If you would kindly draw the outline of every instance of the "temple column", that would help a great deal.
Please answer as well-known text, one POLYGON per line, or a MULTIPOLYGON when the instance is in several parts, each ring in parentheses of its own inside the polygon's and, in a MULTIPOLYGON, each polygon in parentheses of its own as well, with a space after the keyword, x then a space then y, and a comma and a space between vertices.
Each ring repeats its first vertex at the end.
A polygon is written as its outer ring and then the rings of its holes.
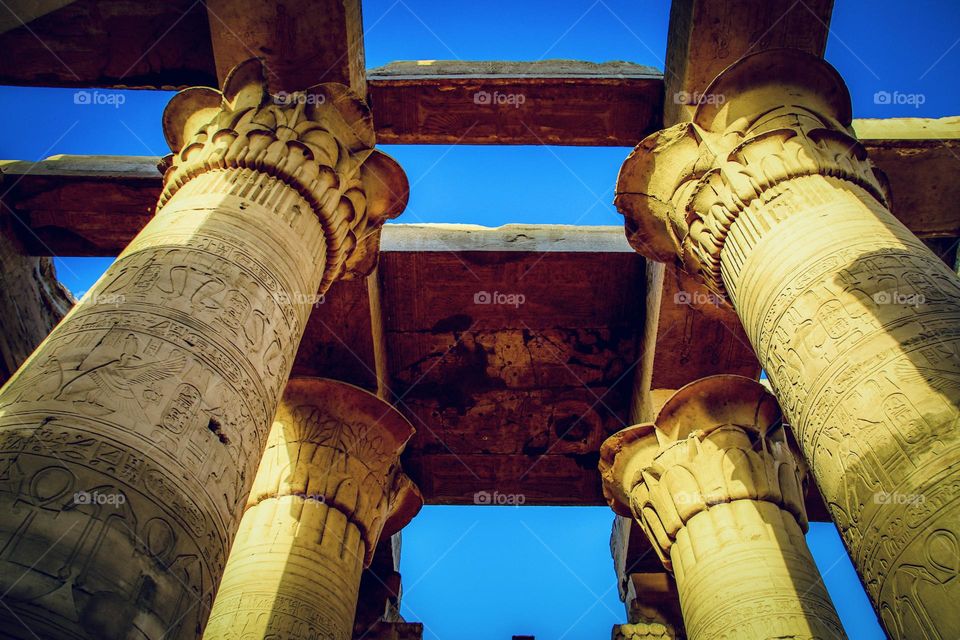
POLYGON ((380 536, 390 536, 404 526, 419 510, 423 498, 400 468, 399 454, 415 430, 397 410, 374 395, 351 385, 327 379, 297 378, 287 385, 230 555, 204 638, 250 637, 321 638, 348 640, 352 637, 361 573, 371 562, 380 536))
POLYGON ((172 150, 156 215, 0 392, 0 594, 0 627, 12 638, 196 638, 202 633, 269 429, 314 301, 335 279, 372 268, 381 224, 405 205, 406 181, 398 165, 375 149, 369 110, 346 86, 321 84, 278 104, 268 94, 260 62, 252 60, 235 68, 221 91, 193 87, 174 96, 163 115, 164 132, 172 150))
POLYGON ((644 139, 621 168, 616 204, 627 218, 628 235, 636 248, 650 259, 675 262, 733 305, 761 362, 884 626, 892 638, 960 638, 960 542, 960 278, 889 212, 884 180, 873 170, 860 143, 851 134, 850 98, 840 76, 822 60, 791 50, 773 50, 745 58, 725 70, 704 93, 714 99, 697 107, 693 122, 678 125, 644 139))
MULTIPOLYGON (((661 572, 632 573, 626 576, 626 595, 627 623, 614 625, 611 634, 613 640, 684 640, 686 637, 679 605, 679 594, 674 580, 669 573, 661 572)), ((640 526, 633 524, 639 530, 637 535, 646 536, 640 526)), ((624 517, 615 520, 626 522, 624 517)), ((629 522, 634 522, 631 514, 629 522)))
MULTIPOLYGON (((0 322, 4 328, 0 335, 0 386, 11 376, 70 309, 74 301, 68 290, 58 281, 52 257, 28 256, 15 232, 13 219, 16 214, 0 197, 0 281, 3 285, 0 289, 0 322)), ((0 189, 7 182, 0 166, 0 189)))
POLYGON ((740 376, 722 375, 701 379, 680 389, 666 402, 653 423, 632 426, 611 436, 602 446, 600 467, 606 495, 612 508, 620 515, 635 517, 644 529, 665 567, 675 575, 686 634, 691 640, 788 638, 830 640, 846 636, 804 539, 807 521, 804 505, 801 466, 787 444, 776 399, 758 382, 740 376))

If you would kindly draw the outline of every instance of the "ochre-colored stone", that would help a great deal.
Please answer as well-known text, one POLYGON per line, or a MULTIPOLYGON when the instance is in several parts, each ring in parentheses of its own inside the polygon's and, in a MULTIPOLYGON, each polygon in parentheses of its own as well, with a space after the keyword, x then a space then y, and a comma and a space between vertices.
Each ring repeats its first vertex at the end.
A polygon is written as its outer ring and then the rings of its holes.
POLYGON ((379 225, 403 208, 407 186, 399 166, 376 150, 368 110, 345 86, 322 84, 279 105, 268 95, 259 62, 253 60, 234 69, 221 92, 198 87, 176 94, 164 114, 164 131, 174 153, 154 218, 0 392, 0 512, 0 592, 5 593, 0 626, 13 637, 196 638, 202 632, 278 402, 316 295, 345 273, 371 267, 375 259, 379 225))
POLYGON ((415 429, 393 407, 364 390, 333 380, 294 378, 287 385, 231 551, 204 638, 250 637, 327 638, 349 640, 352 636, 361 572, 369 564, 381 534, 389 536, 401 528, 419 511, 422 500, 414 485, 400 469, 398 456, 415 429))
POLYGON ((677 637, 672 629, 668 626, 659 622, 640 622, 617 625, 614 626, 611 634, 612 640, 675 640, 677 637))
MULTIPOLYGON (((52 258, 25 255, 24 248, 16 238, 13 216, 0 213, 0 306, 0 326, 4 327, 0 335, 0 385, 19 367, 69 310, 75 301, 63 285, 58 282, 52 258)), ((7 184, 0 170, 0 188, 7 184)), ((0 208, 7 208, 7 204, 0 198, 0 208)))
POLYGON ((775 50, 745 58, 722 73, 705 93, 725 98, 698 106, 693 120, 646 138, 622 166, 616 205, 625 213, 631 242, 651 259, 678 263, 732 303, 765 370, 888 634, 893 638, 960 637, 960 577, 960 279, 890 213, 882 177, 873 171, 862 145, 850 134, 850 98, 840 77, 822 60, 790 50, 775 50))
POLYGON ((632 515, 640 522, 664 564, 675 574, 686 633, 693 640, 786 638, 840 639, 846 636, 803 537, 808 524, 804 510, 801 465, 788 446, 776 400, 761 384, 741 376, 712 376, 682 387, 663 407, 653 423, 632 426, 610 437, 602 446, 600 467, 610 505, 621 515, 632 515))

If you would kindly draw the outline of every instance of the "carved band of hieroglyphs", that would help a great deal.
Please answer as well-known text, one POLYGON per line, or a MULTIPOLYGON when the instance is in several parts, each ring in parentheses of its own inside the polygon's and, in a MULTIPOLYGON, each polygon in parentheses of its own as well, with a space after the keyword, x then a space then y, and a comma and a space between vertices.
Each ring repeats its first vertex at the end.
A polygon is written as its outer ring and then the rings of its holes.
MULTIPOLYGON (((36 620, 47 637, 84 633, 105 638, 132 624, 143 637, 196 637, 204 624, 265 440, 266 430, 289 371, 310 307, 305 301, 318 290, 323 266, 314 262, 323 231, 314 218, 300 231, 269 230, 280 218, 255 203, 246 203, 247 222, 259 225, 255 233, 234 228, 244 220, 227 212, 188 209, 190 193, 168 204, 177 211, 169 219, 161 212, 0 393, 0 428, 13 449, 6 459, 23 483, 59 488, 60 477, 70 478, 71 492, 28 512, 20 484, 0 494, 0 505, 14 516, 6 522, 0 540, 8 567, 6 587, 21 595, 17 612, 36 620), (183 573, 176 566, 151 560, 147 550, 161 541, 141 541, 133 524, 159 518, 169 525, 176 564, 192 557, 197 569, 183 573), (95 548, 77 543, 64 528, 76 524, 76 535, 99 528, 106 532, 95 548), (116 599, 128 604, 129 616, 107 615, 116 599), (48 561, 62 568, 59 583, 47 583, 48 561), (96 457, 86 462, 73 452, 80 441, 96 457), (72 589, 73 599, 62 599, 57 589, 72 589), (76 502, 93 496, 106 504, 76 502), (177 595, 175 589, 185 589, 190 598, 177 595), (46 549, 43 563, 33 564, 46 549), (134 593, 124 585, 140 585, 134 593), (291 276, 290 264, 300 264, 291 276)), ((200 176, 192 184, 200 188, 209 178, 200 176)), ((156 539, 158 524, 147 532, 156 539)))
POLYGON ((882 176, 872 171, 860 145, 850 136, 850 100, 841 78, 823 61, 787 50, 747 56, 716 78, 710 91, 726 95, 725 105, 698 105, 693 122, 653 136, 639 145, 622 169, 617 198, 634 246, 655 260, 674 260, 730 298, 801 446, 804 455, 889 636, 899 639, 960 637, 960 618, 950 603, 960 600, 960 293, 960 279, 898 221, 888 209, 882 176))
MULTIPOLYGON (((819 471, 818 483, 871 594, 890 612, 905 611, 903 603, 894 608, 889 599, 904 603, 902 589, 895 586, 902 567, 922 567, 935 587, 945 575, 956 575, 957 565, 950 559, 956 534, 947 524, 957 520, 956 470, 960 465, 960 442, 957 438, 960 367, 960 286, 953 273, 886 212, 861 200, 839 197, 838 206, 803 209, 803 200, 792 203, 798 212, 788 221, 767 225, 768 232, 752 251, 743 251, 745 262, 725 274, 749 336, 754 344, 814 469, 819 471), (808 237, 805 254, 786 254, 780 249, 786 237, 808 237), (846 242, 810 233, 830 217, 846 242), (923 550, 929 531, 943 531, 938 554, 923 550), (765 278, 756 269, 765 264, 765 278)), ((801 196, 812 189, 837 190, 829 179, 809 178, 801 196)), ((764 216, 763 209, 751 207, 740 220, 764 216)), ((928 621, 916 629, 930 630, 928 621)), ((798 194, 785 194, 788 203, 798 194)))
POLYGON ((136 603, 140 624, 166 630, 171 637, 193 637, 210 609, 215 578, 224 564, 222 532, 212 529, 194 499, 198 486, 178 486, 161 466, 81 430, 62 428, 53 421, 48 428, 18 432, 5 427, 0 449, 0 481, 6 489, 0 496, 0 507, 5 515, 0 526, 0 568, 10 581, 4 598, 42 637, 61 637, 62 629, 71 627, 69 613, 91 621, 115 615, 118 602, 129 608, 136 603), (128 562, 134 549, 151 563, 123 591, 114 587, 116 560, 128 562), (65 612, 55 604, 59 593, 70 593, 73 611, 65 612), (81 495, 110 497, 105 501, 78 499, 81 495), (49 528, 56 523, 58 535, 50 537, 49 528))
POLYGON ((0 613, 0 628, 12 628, 24 619, 40 637, 193 638, 201 636, 276 408, 316 297, 342 274, 365 275, 375 266, 380 224, 400 213, 406 201, 406 180, 397 164, 376 150, 368 109, 341 85, 321 85, 327 105, 304 111, 303 105, 271 105, 259 61, 235 68, 221 91, 191 89, 176 95, 164 113, 164 131, 173 151, 156 216, 0 392, 0 512, 13 515, 0 521, 0 592, 9 594, 0 613))

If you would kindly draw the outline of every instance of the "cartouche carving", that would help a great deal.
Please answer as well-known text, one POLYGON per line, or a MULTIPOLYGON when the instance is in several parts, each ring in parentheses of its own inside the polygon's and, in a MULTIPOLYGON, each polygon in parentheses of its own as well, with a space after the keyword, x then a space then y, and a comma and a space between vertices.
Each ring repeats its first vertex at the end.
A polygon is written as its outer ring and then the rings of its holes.
POLYGON ((288 382, 231 553, 204 637, 319 637, 350 640, 362 568, 369 565, 380 535, 390 536, 403 527, 418 511, 423 501, 414 485, 399 467, 399 454, 415 430, 393 407, 367 392, 347 384, 325 379, 297 378, 288 382))
POLYGON ((776 399, 757 382, 738 376, 712 376, 687 385, 669 399, 653 423, 633 426, 610 437, 602 446, 600 468, 608 501, 617 514, 634 517, 642 526, 666 568, 675 573, 686 632, 690 639, 787 637, 827 639, 846 637, 804 540, 807 523, 803 499, 802 467, 787 444, 776 399))
POLYGON ((786 49, 746 57, 719 75, 707 93, 725 96, 723 104, 701 104, 692 121, 650 136, 639 145, 621 169, 617 200, 634 247, 652 259, 675 262, 729 300, 742 322, 888 634, 894 638, 960 638, 960 615, 951 604, 960 598, 960 279, 889 212, 883 178, 872 170, 862 146, 850 135, 850 100, 840 76, 822 60, 786 49))
POLYGON ((15 637, 196 638, 202 633, 278 403, 315 298, 339 275, 374 266, 378 225, 403 209, 407 185, 397 164, 374 149, 369 115, 360 100, 341 87, 326 84, 283 105, 268 104, 260 64, 253 60, 232 71, 221 94, 211 89, 189 89, 175 96, 164 115, 164 130, 175 154, 156 215, 0 392, 0 584, 7 607, 0 608, 0 627, 15 637))

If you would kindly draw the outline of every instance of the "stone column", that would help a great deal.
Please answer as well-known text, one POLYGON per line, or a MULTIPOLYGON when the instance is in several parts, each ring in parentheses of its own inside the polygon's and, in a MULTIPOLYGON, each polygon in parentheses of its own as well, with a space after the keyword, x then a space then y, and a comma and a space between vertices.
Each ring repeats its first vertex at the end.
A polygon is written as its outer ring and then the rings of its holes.
POLYGON ((415 430, 395 408, 364 390, 334 380, 301 378, 288 382, 223 577, 204 637, 307 638, 351 639, 362 569, 370 564, 379 538, 394 534, 416 514, 423 502, 417 489, 400 468, 399 454, 415 430))
MULTIPOLYGON (((633 572, 626 576, 627 586, 626 593, 627 624, 615 625, 613 629, 613 639, 618 640, 618 632, 623 639, 632 638, 639 639, 643 638, 671 640, 685 640, 686 636, 679 604, 679 595, 675 581, 669 573, 661 572, 633 572)), ((629 520, 638 531, 638 535, 643 536, 647 535, 630 515, 629 520)), ((617 521, 627 521, 627 518, 619 517, 617 521)))
POLYGON ((851 134, 850 98, 839 75, 822 60, 791 50, 775 50, 745 58, 724 71, 705 93, 711 102, 698 105, 693 122, 678 125, 644 139, 621 168, 616 204, 627 218, 628 233, 634 246, 652 260, 674 261, 732 303, 767 374, 887 633, 894 638, 960 638, 960 465, 960 279, 890 213, 883 178, 874 172, 861 145, 851 134))
MULTIPOLYGON (((0 283, 0 324, 4 328, 0 335, 0 386, 12 375, 53 328, 67 313, 75 301, 67 289, 58 281, 52 257, 27 256, 14 230, 14 212, 0 198, 0 283)), ((7 183, 0 168, 0 189, 13 189, 7 183)))
POLYGON ((163 116, 164 131, 172 151, 155 217, 0 392, 0 593, 4 594, 0 625, 11 637, 197 638, 202 632, 246 498, 313 302, 336 278, 373 267, 381 224, 405 206, 406 182, 398 165, 375 150, 369 110, 341 84, 318 85, 279 104, 268 94, 260 63, 252 59, 229 74, 222 91, 193 87, 174 96, 163 116))
POLYGON ((675 574, 686 633, 691 640, 790 638, 831 640, 846 637, 803 536, 807 526, 800 464, 787 445, 777 401, 762 385, 745 377, 725 375, 703 378, 680 389, 666 403, 653 423, 636 425, 611 436, 602 446, 600 467, 607 499, 617 514, 635 517, 647 534, 666 568, 675 574))
POLYGON ((649 621, 614 625, 611 634, 612 640, 676 640, 678 637, 674 629, 666 622, 654 620, 649 621))

